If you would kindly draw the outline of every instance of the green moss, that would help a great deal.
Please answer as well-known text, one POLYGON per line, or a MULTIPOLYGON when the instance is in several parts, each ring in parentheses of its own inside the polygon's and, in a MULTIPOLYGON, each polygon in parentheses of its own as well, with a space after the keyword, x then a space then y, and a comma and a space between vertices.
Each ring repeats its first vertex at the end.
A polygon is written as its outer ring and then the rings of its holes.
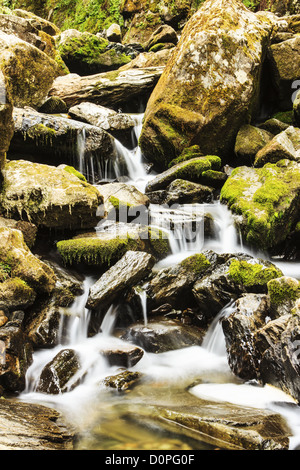
POLYGON ((64 169, 66 171, 71 174, 72 174, 77 177, 82 181, 87 182, 86 178, 79 172, 73 167, 71 166, 65 166, 64 169))
POLYGON ((295 279, 287 277, 282 277, 282 278, 270 280, 267 285, 270 298, 272 304, 277 305, 281 304, 287 301, 294 301, 300 297, 300 282, 295 279))
POLYGON ((151 249, 153 250, 155 255, 160 259, 166 256, 170 253, 170 249, 169 240, 165 232, 162 231, 162 230, 151 227, 149 227, 148 230, 148 238, 150 245, 151 249))
POLYGON ((183 152, 176 158, 171 161, 168 166, 170 168, 179 163, 190 160, 191 159, 203 156, 203 154, 200 149, 198 145, 194 145, 183 150, 183 152))
POLYGON ((118 211, 123 208, 125 208, 129 209, 134 206, 127 202, 122 201, 116 197, 114 196, 110 196, 109 201, 113 206, 116 211, 118 211))
POLYGON ((53 140, 56 136, 56 131, 53 129, 41 123, 39 123, 29 128, 26 134, 26 138, 29 138, 35 141, 44 145, 48 145, 51 146, 53 142, 53 140))
POLYGON ((3 262, 0 262, 0 282, 4 282, 6 280, 10 278, 11 274, 11 269, 12 271, 11 265, 8 264, 3 262))
POLYGON ((272 116, 273 119, 276 119, 286 124, 293 125, 293 111, 288 111, 284 112, 279 112, 272 116))
POLYGON ((201 254, 196 254, 189 257, 183 260, 180 264, 181 267, 198 275, 208 269, 210 265, 211 265, 209 261, 205 256, 206 255, 199 253, 201 254))
POLYGON ((231 279, 235 282, 240 285, 247 286, 259 286, 266 285, 271 280, 282 276, 282 272, 274 266, 265 266, 261 264, 248 262, 248 261, 233 260, 230 265, 228 273, 231 279))

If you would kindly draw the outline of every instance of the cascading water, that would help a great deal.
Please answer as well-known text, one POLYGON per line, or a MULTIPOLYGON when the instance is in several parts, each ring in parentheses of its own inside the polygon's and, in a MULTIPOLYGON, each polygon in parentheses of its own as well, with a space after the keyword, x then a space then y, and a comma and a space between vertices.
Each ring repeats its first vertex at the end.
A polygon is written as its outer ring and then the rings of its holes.
MULTIPOLYGON (((50 350, 36 351, 32 366, 28 369, 26 389, 19 398, 25 401, 35 401, 48 403, 70 413, 75 421, 84 422, 91 411, 90 404, 105 400, 106 389, 101 384, 104 378, 116 374, 116 368, 109 366, 108 362, 99 354, 102 348, 117 346, 125 343, 113 335, 119 307, 112 305, 105 316, 98 334, 89 337, 88 332, 90 313, 85 307, 89 290, 95 279, 87 277, 84 283, 84 292, 62 316, 57 346, 50 350), (81 368, 77 375, 80 379, 80 385, 66 393, 51 396, 35 392, 42 370, 63 349, 75 349, 80 358, 81 368)), ((161 382, 173 384, 184 383, 188 378, 188 383, 201 378, 202 383, 189 390, 191 394, 208 400, 223 401, 250 406, 275 409, 274 400, 277 404, 278 412, 285 416, 294 431, 294 435, 291 441, 291 449, 297 446, 299 442, 300 419, 298 414, 279 405, 293 400, 278 390, 268 387, 256 387, 250 384, 238 384, 228 365, 224 337, 221 325, 222 318, 230 314, 235 304, 231 304, 221 311, 212 324, 205 337, 202 345, 160 354, 144 353, 143 358, 130 370, 144 373, 148 378, 148 386, 161 382)), ((210 204, 184 205, 171 208, 151 205, 149 209, 151 225, 164 229, 169 236, 172 253, 168 258, 158 263, 157 268, 174 264, 192 254, 208 249, 221 253, 246 252, 236 231, 233 218, 228 208, 217 201, 210 204), (205 214, 213 219, 213 231, 208 238, 205 232, 205 214)), ((126 162, 130 183, 135 185, 139 190, 144 191, 146 184, 154 176, 146 172, 139 147, 130 152, 116 140, 116 148, 121 158, 126 162)), ((145 285, 136 292, 140 299, 144 324, 148 325, 146 294, 145 285)), ((143 115, 135 116, 136 124, 134 139, 138 142, 143 115)), ((79 155, 84 155, 84 134, 79 139, 79 155)), ((84 174, 83 158, 79 158, 79 168, 84 174)), ((289 273, 290 263, 285 263, 285 273, 289 273)), ((119 168, 115 167, 115 174, 119 173, 119 168)))

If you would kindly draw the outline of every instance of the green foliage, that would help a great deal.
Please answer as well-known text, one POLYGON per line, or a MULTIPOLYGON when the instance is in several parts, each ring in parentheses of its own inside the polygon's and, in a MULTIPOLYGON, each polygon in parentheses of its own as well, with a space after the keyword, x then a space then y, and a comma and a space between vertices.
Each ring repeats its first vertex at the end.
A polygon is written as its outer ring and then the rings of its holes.
POLYGON ((3 282, 11 277, 11 273, 12 269, 10 265, 6 263, 2 262, 0 262, 0 282, 3 282))

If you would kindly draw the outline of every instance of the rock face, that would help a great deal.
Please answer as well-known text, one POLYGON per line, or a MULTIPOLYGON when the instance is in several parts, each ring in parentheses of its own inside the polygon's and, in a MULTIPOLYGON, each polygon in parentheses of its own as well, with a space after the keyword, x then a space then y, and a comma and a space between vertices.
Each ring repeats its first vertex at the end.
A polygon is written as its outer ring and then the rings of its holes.
POLYGON ((63 421, 61 416, 57 411, 41 405, 23 403, 13 400, 1 400, 0 409, 1 422, 0 427, 1 432, 0 443, 1 450, 73 450, 74 445, 74 430, 70 429, 63 421))
POLYGON ((140 143, 145 156, 162 167, 174 158, 187 146, 198 144, 203 153, 228 156, 234 147, 235 137, 241 125, 246 124, 257 111, 260 74, 272 25, 260 19, 243 6, 239 0, 208 0, 195 14, 186 25, 176 49, 168 63, 165 70, 148 103, 140 143))
POLYGON ((66 228, 78 229, 83 228, 93 228, 100 219, 96 214, 99 206, 102 202, 102 197, 96 188, 81 180, 76 176, 65 171, 54 167, 19 160, 12 161, 6 165, 4 172, 5 190, 1 193, 0 208, 9 217, 20 219, 25 217, 39 227, 44 227, 61 229, 66 228))
POLYGON ((72 74, 55 81, 49 93, 52 96, 57 96, 63 99, 69 107, 76 105, 84 101, 90 102, 111 108, 117 111, 120 108, 125 107, 129 108, 130 112, 135 112, 139 108, 134 100, 141 98, 148 98, 161 75, 164 67, 155 67, 157 68, 131 69, 123 71, 116 71, 84 77, 80 77, 72 74))
POLYGON ((109 270, 91 287, 87 304, 87 308, 94 309, 98 307, 98 306, 103 307, 113 303, 116 298, 127 288, 137 283, 147 276, 150 272, 156 260, 148 253, 128 251, 120 261, 119 261, 109 270))
POLYGON ((73 382, 74 376, 80 367, 80 361, 75 351, 68 349, 64 349, 58 353, 50 363, 45 366, 41 373, 38 385, 37 386, 37 391, 42 393, 55 394, 63 393, 73 388, 77 384, 73 382))
POLYGON ((1 70, 0 71, 0 170, 2 170, 5 164, 6 153, 9 149, 10 141, 13 135, 14 131, 14 124, 12 115, 13 107, 7 81, 1 70))
POLYGON ((240 216, 237 222, 241 230, 244 240, 249 244, 264 249, 269 249, 275 247, 285 240, 296 224, 299 219, 299 176, 300 164, 287 160, 282 160, 274 164, 268 164, 261 168, 240 167, 235 169, 224 185, 221 191, 221 200, 227 203, 232 212, 240 216))

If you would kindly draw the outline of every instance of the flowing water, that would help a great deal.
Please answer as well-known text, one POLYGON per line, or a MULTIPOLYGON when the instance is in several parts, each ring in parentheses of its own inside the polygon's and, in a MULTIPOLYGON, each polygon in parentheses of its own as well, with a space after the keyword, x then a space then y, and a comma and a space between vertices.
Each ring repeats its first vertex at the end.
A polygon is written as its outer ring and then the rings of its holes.
MULTIPOLYGON (((85 307, 90 287, 96 280, 93 276, 85 278, 84 293, 62 315, 57 346, 50 350, 37 351, 34 355, 34 360, 27 374, 26 390, 20 396, 21 400, 43 403, 61 410, 80 430, 81 438, 78 444, 78 449, 112 449, 116 450, 141 449, 185 450, 210 449, 211 445, 195 439, 184 432, 175 431, 144 416, 138 417, 140 412, 151 399, 161 400, 163 396, 171 405, 187 386, 198 383, 187 392, 191 396, 215 402, 223 402, 277 411, 285 416, 294 434, 289 445, 294 449, 300 442, 300 417, 298 412, 284 405, 293 399, 273 387, 256 387, 250 384, 241 384, 231 373, 227 361, 225 343, 221 322, 234 308, 233 303, 226 306, 218 315, 208 331, 202 345, 158 354, 144 353, 143 358, 130 370, 143 373, 147 380, 128 394, 116 394, 103 385, 105 377, 116 374, 119 369, 110 365, 98 352, 108 347, 124 345, 123 341, 113 334, 119 311, 119 305, 113 305, 108 309, 98 334, 89 338, 88 331, 90 313, 85 307), (67 348, 75 350, 80 357, 81 367, 74 380, 81 379, 80 384, 66 393, 55 395, 48 395, 35 392, 42 369, 62 350, 67 348), (132 412, 138 404, 138 412, 132 412)), ((149 209, 151 225, 166 229, 170 238, 172 254, 157 264, 156 269, 174 264, 192 254, 208 248, 220 253, 237 253, 246 251, 235 228, 232 215, 226 207, 216 201, 209 204, 184 205, 177 207, 176 211, 163 207, 151 205, 149 209), (207 213, 214 219, 213 234, 209 237, 205 236, 203 217, 207 213)), ((126 161, 130 182, 142 191, 153 175, 147 173, 139 147, 130 152, 116 141, 116 148, 122 158, 126 161)), ((148 324, 145 286, 135 291, 140 299, 144 325, 148 324)), ((299 266, 279 260, 278 264, 285 274, 299 277, 299 266)), ((135 116, 137 125, 134 138, 138 141, 143 115, 135 116)), ((85 153, 82 145, 80 153, 85 153)))

